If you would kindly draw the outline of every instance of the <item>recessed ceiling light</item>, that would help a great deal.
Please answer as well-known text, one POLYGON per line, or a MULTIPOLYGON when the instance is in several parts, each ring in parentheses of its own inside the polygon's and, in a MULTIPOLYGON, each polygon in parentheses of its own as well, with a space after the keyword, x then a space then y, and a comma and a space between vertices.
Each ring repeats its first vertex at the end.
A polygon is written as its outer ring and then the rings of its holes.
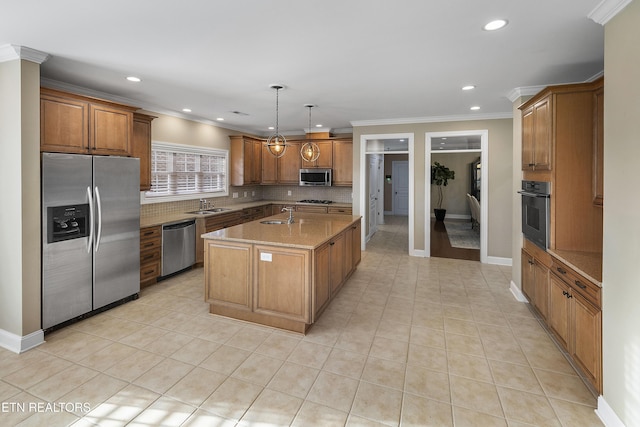
POLYGON ((484 30, 489 31, 494 31, 500 29, 504 27, 508 24, 508 21, 503 19, 497 19, 486 24, 483 28, 484 30))
POLYGON ((183 108, 182 111, 188 113, 192 112, 192 110, 188 108, 183 108))
POLYGON ((447 137, 443 137, 440 139, 445 140, 447 139, 447 137))
POLYGON ((470 90, 475 89, 475 86, 473 85, 465 85, 467 86, 463 86, 462 89, 463 91, 467 91, 470 90))
POLYGON ((141 80, 140 78, 133 76, 130 76, 126 77, 127 80, 131 82, 140 82, 141 80))
POLYGON ((273 130, 276 128, 274 126, 270 126, 269 125, 268 130, 273 130))
POLYGON ((315 127, 320 128, 324 125, 321 124, 316 124, 315 127))
POLYGON ((440 145, 445 145, 445 142, 441 142, 440 145))
POLYGON ((220 117, 216 118, 217 121, 224 121, 224 118, 220 117))
POLYGON ((480 110, 480 106, 473 106, 469 108, 471 109, 470 110, 474 111, 476 110, 480 110))

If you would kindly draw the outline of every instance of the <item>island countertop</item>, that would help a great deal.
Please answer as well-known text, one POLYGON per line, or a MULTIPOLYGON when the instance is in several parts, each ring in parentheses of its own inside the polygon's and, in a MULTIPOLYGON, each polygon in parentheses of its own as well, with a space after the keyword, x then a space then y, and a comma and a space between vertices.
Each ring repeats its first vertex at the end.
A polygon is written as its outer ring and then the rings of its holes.
POLYGON ((313 249, 317 248, 337 234, 350 227, 353 223, 361 221, 361 217, 356 215, 320 214, 295 212, 293 224, 264 224, 260 221, 271 220, 284 220, 288 219, 288 214, 281 214, 219 230, 208 233, 202 234, 203 239, 219 240, 246 243, 271 245, 303 249, 313 249))

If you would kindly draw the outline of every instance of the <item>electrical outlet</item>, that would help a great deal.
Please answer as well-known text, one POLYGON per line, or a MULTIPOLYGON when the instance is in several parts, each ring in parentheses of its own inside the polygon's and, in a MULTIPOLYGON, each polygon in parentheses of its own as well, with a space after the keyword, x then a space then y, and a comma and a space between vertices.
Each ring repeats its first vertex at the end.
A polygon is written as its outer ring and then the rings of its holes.
POLYGON ((252 197, 255 197, 255 191, 252 191, 252 197))
POLYGON ((244 193, 244 198, 246 198, 248 194, 248 193, 246 190, 244 193))
POLYGON ((292 191, 290 190, 288 190, 287 193, 288 196, 292 196, 292 191))
POLYGON ((238 194, 237 192, 233 192, 232 194, 232 198, 238 198, 238 194))

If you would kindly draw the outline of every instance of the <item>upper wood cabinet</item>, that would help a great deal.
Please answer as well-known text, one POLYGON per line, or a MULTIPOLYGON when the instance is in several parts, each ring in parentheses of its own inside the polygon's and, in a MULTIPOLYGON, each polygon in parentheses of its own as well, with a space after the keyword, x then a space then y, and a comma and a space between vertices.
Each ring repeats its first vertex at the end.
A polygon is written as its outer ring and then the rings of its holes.
POLYGON ((353 145, 351 139, 337 139, 333 141, 333 160, 332 185, 339 186, 351 186, 353 183, 353 145))
POLYGON ((308 162, 301 158, 302 168, 332 168, 333 164, 333 142, 330 140, 318 140, 310 139, 308 140, 300 141, 301 146, 308 142, 314 142, 318 145, 319 149, 319 158, 312 162, 308 162))
POLYGON ((551 114, 552 108, 552 99, 551 94, 522 110, 522 170, 540 171, 552 169, 552 118, 551 114))
POLYGON ((299 172, 302 160, 299 151, 301 145, 297 142, 287 142, 288 146, 283 156, 278 158, 274 157, 267 149, 266 144, 262 143, 262 163, 261 184, 285 184, 298 185, 299 181, 299 172))
POLYGON ((140 191, 149 191, 151 184, 151 122, 156 117, 134 112, 133 121, 133 135, 132 156, 140 159, 140 191))
POLYGON ((116 103, 46 88, 41 88, 41 151, 87 154, 132 156, 133 113, 137 108, 116 103))
POLYGON ((244 135, 230 136, 230 149, 231 179, 230 184, 234 186, 253 185, 260 184, 262 176, 262 140, 244 135))

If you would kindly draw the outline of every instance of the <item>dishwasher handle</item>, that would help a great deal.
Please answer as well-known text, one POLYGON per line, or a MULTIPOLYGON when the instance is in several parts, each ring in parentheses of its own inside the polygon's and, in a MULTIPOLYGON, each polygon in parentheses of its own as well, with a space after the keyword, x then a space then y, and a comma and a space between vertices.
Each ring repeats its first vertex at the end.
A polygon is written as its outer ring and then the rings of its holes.
POLYGON ((163 231, 166 230, 177 230, 189 227, 195 225, 195 220, 187 220, 189 221, 185 221, 176 223, 166 224, 162 226, 163 231))

